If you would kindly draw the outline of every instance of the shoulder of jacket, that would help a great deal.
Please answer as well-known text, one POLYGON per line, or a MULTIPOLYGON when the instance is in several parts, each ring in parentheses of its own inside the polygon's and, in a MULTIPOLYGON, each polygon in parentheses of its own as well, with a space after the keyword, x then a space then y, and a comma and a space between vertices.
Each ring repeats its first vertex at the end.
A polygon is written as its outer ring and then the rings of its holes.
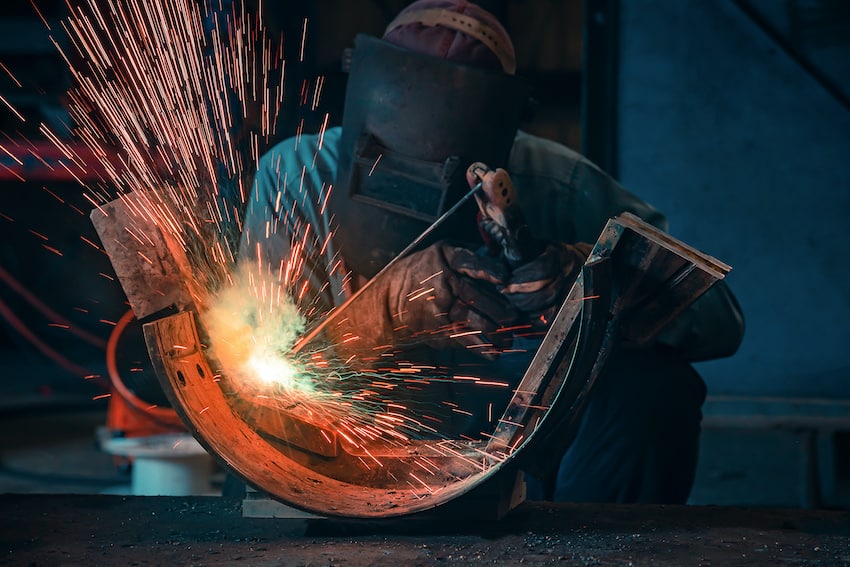
POLYGON ((577 168, 582 167, 597 168, 588 159, 578 152, 559 142, 534 135, 520 130, 516 135, 510 156, 508 169, 512 176, 542 178, 556 180, 566 184, 572 183, 577 168))
POLYGON ((338 159, 338 147, 341 135, 341 127, 332 127, 320 133, 292 136, 279 142, 266 151, 260 158, 258 166, 259 170, 268 169, 280 169, 284 170, 297 169, 315 164, 319 167, 335 167, 338 159))

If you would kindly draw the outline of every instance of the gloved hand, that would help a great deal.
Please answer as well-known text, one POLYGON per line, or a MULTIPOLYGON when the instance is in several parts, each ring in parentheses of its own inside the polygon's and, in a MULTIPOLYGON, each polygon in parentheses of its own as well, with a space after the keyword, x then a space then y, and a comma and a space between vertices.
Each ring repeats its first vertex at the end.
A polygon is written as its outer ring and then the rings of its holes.
POLYGON ((467 169, 466 176, 467 182, 471 188, 480 181, 482 185, 482 196, 476 195, 479 206, 479 229, 491 254, 500 257, 510 267, 509 276, 499 284, 499 289, 511 303, 524 314, 532 324, 539 327, 548 325, 562 303, 592 247, 583 243, 572 245, 559 242, 541 242, 533 237, 526 222, 513 184, 508 173, 503 169, 492 170, 485 164, 476 161, 467 169))
POLYGON ((532 260, 513 269, 509 277, 499 289, 512 305, 527 316, 531 323, 537 327, 546 326, 550 323, 566 297, 592 247, 584 242, 573 245, 560 242, 548 242, 538 256, 532 260))
POLYGON ((499 261, 477 255, 471 250, 443 242, 439 242, 423 250, 402 258, 352 302, 341 315, 341 320, 327 330, 333 342, 343 349, 365 352, 379 352, 382 346, 404 347, 414 345, 426 345, 436 349, 464 347, 485 358, 491 359, 498 356, 498 350, 510 346, 511 334, 500 330, 517 322, 519 313, 496 287, 508 279, 506 269, 499 261))

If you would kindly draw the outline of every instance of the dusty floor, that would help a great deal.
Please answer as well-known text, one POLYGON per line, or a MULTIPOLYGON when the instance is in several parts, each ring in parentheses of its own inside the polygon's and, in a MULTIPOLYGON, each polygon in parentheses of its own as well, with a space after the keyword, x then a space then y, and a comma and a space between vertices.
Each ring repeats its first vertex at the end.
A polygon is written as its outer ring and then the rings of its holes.
MULTIPOLYGON (((117 495, 130 477, 114 467, 110 456, 97 449, 92 432, 104 419, 102 411, 84 408, 3 413, 0 426, 0 565, 164 565, 255 566, 478 565, 850 565, 850 510, 836 511, 770 507, 696 506, 668 507, 525 504, 498 523, 454 515, 367 523, 320 520, 242 519, 240 500, 213 496, 183 497, 138 497, 117 495)), ((788 482, 774 483, 794 503, 795 478, 789 477, 788 482)), ((783 465, 775 463, 760 485, 779 476, 783 465)), ((781 459, 788 467, 787 451, 774 451, 781 459)))
POLYGON ((500 522, 454 522, 447 518, 433 520, 413 518, 383 522, 355 523, 321 520, 242 519, 239 500, 219 497, 137 497, 109 495, 0 495, 0 565, 246 565, 345 566, 392 565, 716 565, 850 565, 850 512, 679 506, 548 505, 528 502, 500 522))

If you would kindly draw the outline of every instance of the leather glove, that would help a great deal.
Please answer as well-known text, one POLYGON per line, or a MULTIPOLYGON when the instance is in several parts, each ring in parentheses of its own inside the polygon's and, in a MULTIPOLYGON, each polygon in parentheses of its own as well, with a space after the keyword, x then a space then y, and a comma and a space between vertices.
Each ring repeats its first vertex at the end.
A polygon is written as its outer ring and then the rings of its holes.
POLYGON ((487 359, 496 358, 499 350, 510 345, 511 333, 500 330, 518 321, 519 313, 497 289, 507 278, 506 268, 498 261, 477 255, 472 250, 442 242, 438 243, 401 259, 369 286, 348 306, 339 323, 328 330, 333 342, 344 350, 348 349, 363 353, 390 346, 400 348, 425 345, 435 349, 464 347, 487 359))
POLYGON ((470 188, 480 181, 482 185, 482 196, 476 195, 479 208, 479 229, 491 255, 500 257, 505 264, 511 268, 507 279, 503 279, 498 288, 514 306, 526 315, 535 326, 545 326, 549 323, 566 296, 592 247, 583 243, 572 245, 559 242, 541 242, 532 236, 520 206, 516 191, 508 173, 503 169, 492 170, 485 164, 476 161, 467 169, 466 180, 470 188))
POLYGON ((545 326, 549 324, 566 297, 592 247, 584 242, 573 245, 559 242, 548 242, 538 256, 532 260, 513 269, 509 277, 499 289, 513 306, 525 314, 535 326, 545 326))

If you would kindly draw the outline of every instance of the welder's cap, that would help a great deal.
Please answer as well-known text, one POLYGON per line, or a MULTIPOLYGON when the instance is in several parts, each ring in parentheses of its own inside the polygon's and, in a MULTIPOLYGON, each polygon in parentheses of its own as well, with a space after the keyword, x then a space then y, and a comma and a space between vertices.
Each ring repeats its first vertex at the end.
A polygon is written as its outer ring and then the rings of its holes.
POLYGON ((512 76, 517 68, 513 44, 507 32, 494 15, 475 4, 464 0, 418 0, 402 10, 386 29, 383 39, 398 46, 420 53, 434 56, 453 61, 501 70, 512 76))

